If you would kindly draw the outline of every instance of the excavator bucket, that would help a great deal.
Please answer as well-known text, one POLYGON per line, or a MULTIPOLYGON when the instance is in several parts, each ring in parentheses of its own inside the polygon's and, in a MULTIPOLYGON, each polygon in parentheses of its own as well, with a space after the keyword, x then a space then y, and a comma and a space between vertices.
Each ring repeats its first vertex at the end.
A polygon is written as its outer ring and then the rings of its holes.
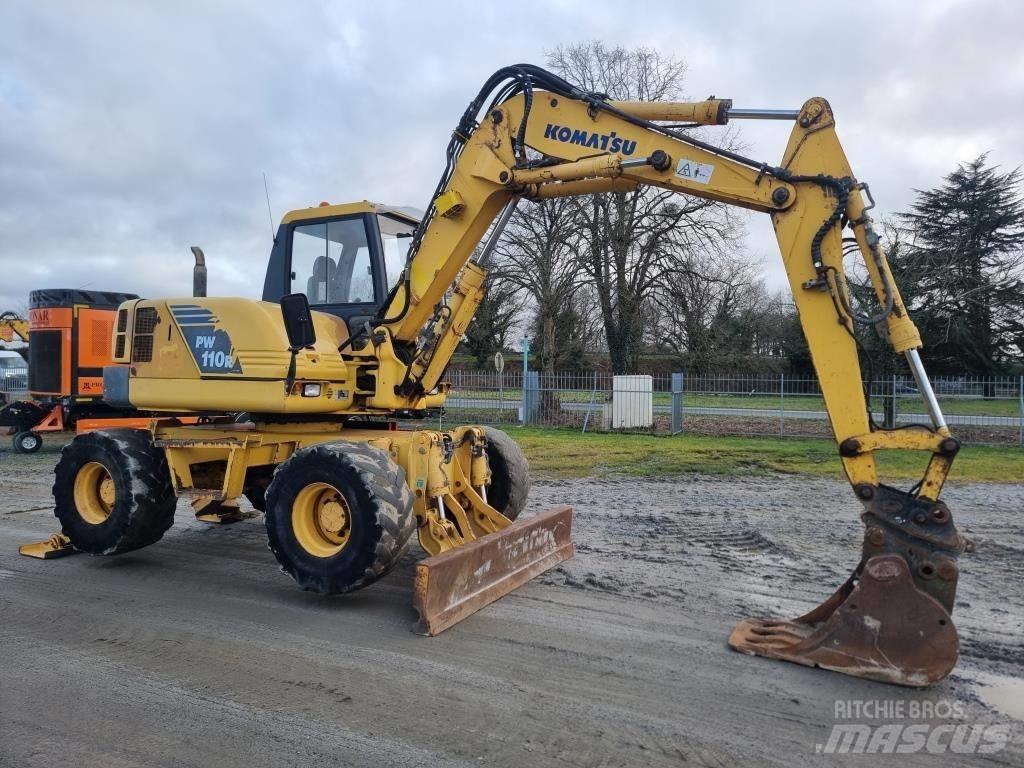
POLYGON ((415 577, 414 606, 420 616, 413 630, 420 634, 434 636, 573 555, 574 551, 571 541, 572 507, 560 506, 533 517, 521 519, 504 529, 483 536, 470 543, 427 558, 417 564, 415 577))
POLYGON ((912 687, 923 687, 945 678, 955 666, 959 650, 958 636, 951 617, 958 575, 956 558, 962 551, 973 551, 973 544, 958 535, 948 508, 942 502, 929 502, 885 486, 874 488, 862 486, 857 490, 867 509, 862 517, 867 526, 861 563, 841 588, 814 610, 794 620, 746 619, 734 628, 728 641, 733 650, 835 671, 843 674, 912 687))
POLYGON ((918 589, 914 584, 905 559, 895 555, 873 557, 831 597, 813 611, 792 621, 747 619, 734 628, 728 644, 739 651, 903 686, 922 687, 944 679, 954 667, 958 657, 958 637, 950 616, 938 601, 918 589))

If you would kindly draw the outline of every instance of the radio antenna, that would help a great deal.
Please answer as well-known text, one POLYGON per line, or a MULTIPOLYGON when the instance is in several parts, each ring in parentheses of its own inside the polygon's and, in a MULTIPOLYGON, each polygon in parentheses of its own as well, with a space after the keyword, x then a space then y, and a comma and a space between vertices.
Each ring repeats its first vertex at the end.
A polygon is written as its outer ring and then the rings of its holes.
POLYGON ((266 173, 263 171, 263 179, 268 213, 268 217, 271 234, 272 242, 276 244, 276 236, 274 228, 274 218, 272 213, 268 187, 266 173))

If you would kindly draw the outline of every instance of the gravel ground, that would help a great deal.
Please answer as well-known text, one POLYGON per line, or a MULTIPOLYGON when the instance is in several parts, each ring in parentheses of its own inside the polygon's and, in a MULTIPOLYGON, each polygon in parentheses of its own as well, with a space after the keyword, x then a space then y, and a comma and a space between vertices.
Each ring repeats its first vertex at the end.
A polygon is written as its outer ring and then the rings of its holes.
POLYGON ((418 550, 384 581, 350 597, 326 598, 301 592, 276 568, 259 518, 223 528, 197 523, 184 503, 164 540, 144 550, 108 559, 80 556, 45 562, 17 556, 16 546, 54 532, 49 490, 59 445, 51 441, 34 457, 12 455, 4 443, 0 460, 0 766, 174 766, 439 765, 591 766, 876 764, 880 757, 816 755, 836 722, 836 702, 869 701, 957 709, 958 719, 931 718, 926 723, 1005 724, 1011 736, 1005 748, 991 755, 909 753, 887 759, 901 764, 1024 765, 1024 485, 952 485, 945 496, 962 530, 979 544, 977 554, 965 557, 955 617, 962 639, 962 659, 952 677, 925 691, 902 689, 734 653, 724 644, 730 627, 744 615, 798 615, 829 594, 855 563, 862 529, 850 488, 839 481, 793 477, 537 480, 530 501, 533 512, 559 502, 574 505, 576 557, 434 639, 412 635, 411 572, 418 550))

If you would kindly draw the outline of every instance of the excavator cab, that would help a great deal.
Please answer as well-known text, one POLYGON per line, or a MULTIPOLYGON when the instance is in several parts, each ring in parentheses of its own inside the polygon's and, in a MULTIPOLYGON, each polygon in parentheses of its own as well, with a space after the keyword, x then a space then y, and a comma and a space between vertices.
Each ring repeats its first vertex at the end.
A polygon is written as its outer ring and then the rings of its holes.
POLYGON ((419 220, 403 210, 363 202, 343 205, 326 205, 293 212, 286 215, 279 228, 268 265, 263 294, 263 301, 279 302, 282 296, 304 292, 312 309, 333 315, 344 320, 353 334, 360 332, 367 321, 378 314, 404 269, 409 242, 419 220))

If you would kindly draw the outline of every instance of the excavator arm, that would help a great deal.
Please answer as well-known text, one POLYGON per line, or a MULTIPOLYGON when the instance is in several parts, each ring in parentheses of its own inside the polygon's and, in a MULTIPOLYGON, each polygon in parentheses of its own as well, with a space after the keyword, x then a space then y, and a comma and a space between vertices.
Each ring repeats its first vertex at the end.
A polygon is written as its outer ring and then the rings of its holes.
POLYGON ((28 321, 17 314, 9 311, 0 313, 0 340, 7 342, 13 341, 15 336, 19 338, 24 342, 28 343, 29 325, 28 321))
POLYGON ((448 163, 423 222, 413 239, 405 272, 375 322, 375 348, 391 345, 403 371, 393 390, 398 397, 420 397, 435 390, 482 297, 486 260, 518 201, 633 190, 653 186, 770 214, 846 475, 863 505, 866 530, 861 562, 841 589, 820 607, 794 621, 746 620, 735 629, 729 644, 739 650, 905 685, 923 685, 946 676, 956 662, 959 642, 950 618, 957 580, 957 557, 966 547, 939 495, 959 445, 949 432, 919 357, 921 338, 899 294, 868 211, 874 206, 867 185, 856 180, 837 136, 832 108, 824 98, 811 98, 797 111, 733 109, 731 100, 711 99, 698 103, 618 102, 584 91, 539 68, 521 64, 495 73, 468 109, 454 132, 447 154, 448 163), (862 380, 855 329, 858 325, 882 327, 895 353, 904 355, 926 404, 932 425, 883 430, 873 423, 862 380), (703 142, 664 122, 720 126, 736 118, 788 119, 795 125, 779 165, 764 164, 703 142), (914 450, 931 454, 922 479, 908 492, 880 484, 875 453, 882 450, 914 450), (877 297, 877 311, 869 317, 851 301, 844 266, 846 251, 860 254, 877 297))

